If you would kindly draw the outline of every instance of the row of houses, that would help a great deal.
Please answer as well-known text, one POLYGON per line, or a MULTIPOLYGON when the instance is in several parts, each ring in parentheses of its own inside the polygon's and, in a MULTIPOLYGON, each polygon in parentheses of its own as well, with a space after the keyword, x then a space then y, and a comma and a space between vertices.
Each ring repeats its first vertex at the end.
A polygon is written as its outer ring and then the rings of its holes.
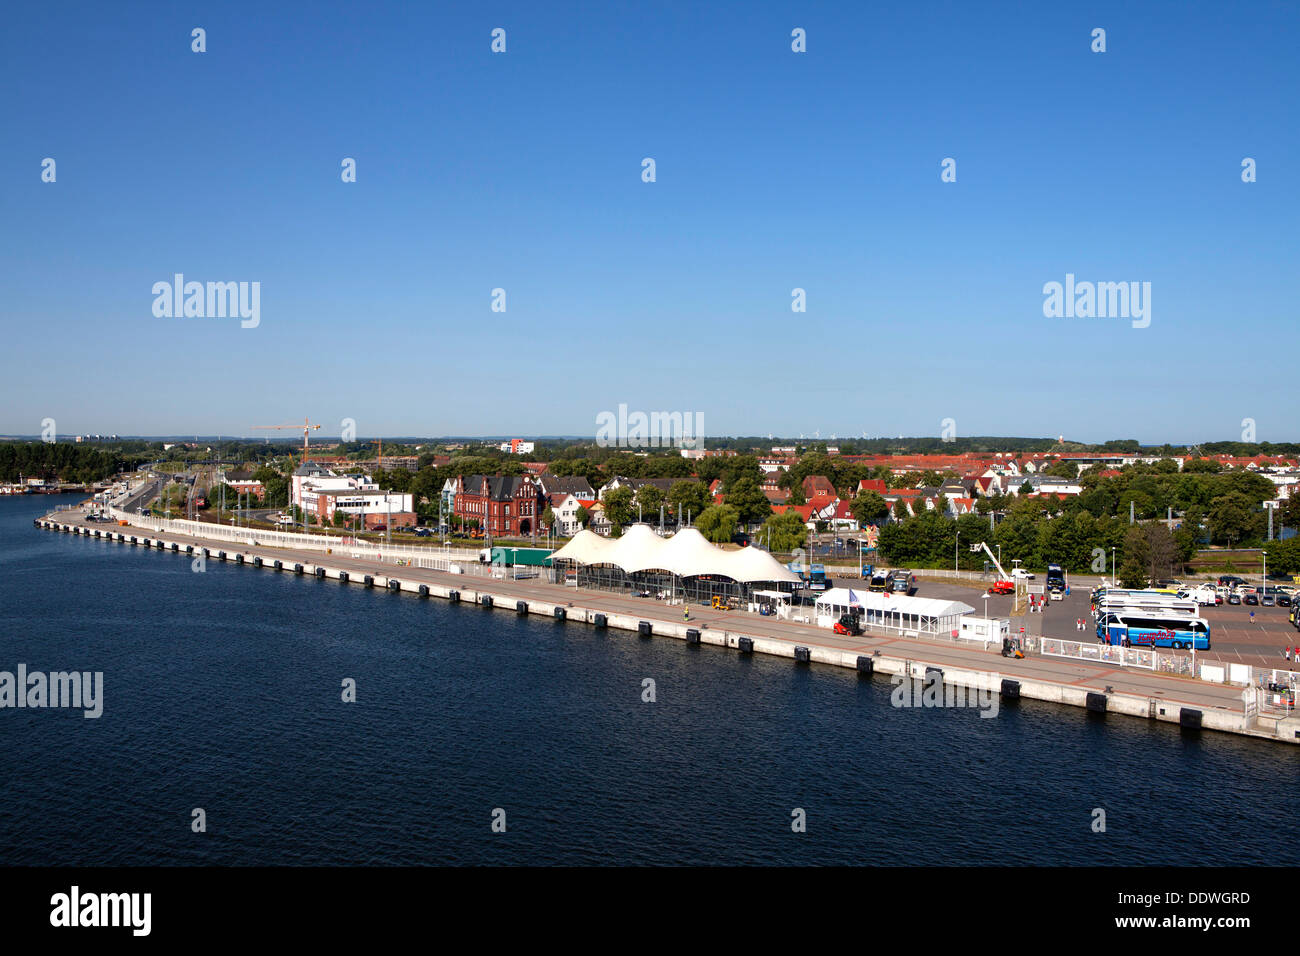
POLYGON ((646 479, 615 476, 595 490, 583 476, 557 476, 547 472, 535 474, 530 470, 522 476, 470 475, 447 479, 442 490, 442 512, 476 524, 492 535, 527 536, 546 530, 539 521, 548 506, 554 515, 553 530, 561 536, 572 536, 583 527, 579 514, 585 509, 589 517, 589 527, 598 533, 609 533, 610 526, 604 515, 602 501, 611 490, 626 487, 635 492, 645 485, 653 485, 666 493, 676 481, 693 479, 646 479))

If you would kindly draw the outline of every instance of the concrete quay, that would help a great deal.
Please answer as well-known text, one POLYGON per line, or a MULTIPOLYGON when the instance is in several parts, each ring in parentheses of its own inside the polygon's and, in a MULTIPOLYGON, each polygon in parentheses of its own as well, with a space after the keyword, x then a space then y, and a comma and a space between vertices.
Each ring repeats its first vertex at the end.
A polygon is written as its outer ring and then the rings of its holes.
POLYGON ((408 566, 395 568, 368 557, 251 543, 209 540, 194 533, 157 532, 130 525, 87 523, 79 511, 59 511, 35 520, 38 528, 192 556, 202 553, 206 558, 412 595, 472 603, 489 610, 525 614, 720 647, 852 669, 862 674, 906 675, 922 681, 938 671, 945 683, 1002 694, 1003 699, 1025 698, 1073 706, 1098 714, 1116 714, 1177 724, 1188 730, 1208 729, 1294 744, 1300 742, 1300 717, 1246 716, 1239 686, 1216 684, 1096 663, 1030 655, 1021 660, 1003 658, 995 649, 967 641, 949 642, 881 634, 840 637, 827 629, 735 611, 726 612, 692 607, 690 621, 683 621, 680 608, 648 599, 573 588, 538 580, 493 579, 408 566))

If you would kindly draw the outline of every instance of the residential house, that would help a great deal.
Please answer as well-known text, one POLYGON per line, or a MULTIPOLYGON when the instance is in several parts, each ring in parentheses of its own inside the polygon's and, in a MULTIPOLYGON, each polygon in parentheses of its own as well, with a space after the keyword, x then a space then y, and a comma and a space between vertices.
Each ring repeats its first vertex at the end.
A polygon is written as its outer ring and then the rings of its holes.
POLYGON ((557 476, 547 471, 540 475, 539 480, 543 494, 552 499, 557 495, 563 496, 572 495, 580 499, 593 499, 598 497, 585 476, 569 476, 563 477, 557 476))
POLYGON ((593 497, 581 498, 572 493, 558 494, 553 496, 560 499, 558 504, 552 499, 551 508, 555 518, 553 528, 554 532, 563 537, 571 537, 577 534, 583 526, 579 519, 579 510, 585 508, 590 512, 597 503, 593 493, 593 497))

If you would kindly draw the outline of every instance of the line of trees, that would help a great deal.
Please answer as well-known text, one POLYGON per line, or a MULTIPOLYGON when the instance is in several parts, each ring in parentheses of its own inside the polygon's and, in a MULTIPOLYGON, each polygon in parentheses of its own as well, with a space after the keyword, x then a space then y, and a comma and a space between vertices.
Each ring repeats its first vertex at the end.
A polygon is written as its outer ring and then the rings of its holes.
POLYGON ((1008 569, 1016 559, 1024 567, 1040 569, 1053 562, 1075 573, 1110 573, 1113 560, 1121 577, 1135 584, 1179 574, 1196 553, 1195 535, 1188 529, 1170 530, 1161 522, 1147 522, 1131 525, 1117 517, 1096 517, 1083 510, 1050 518, 1027 500, 1024 507, 1015 506, 990 530, 988 519, 978 515, 963 515, 953 520, 933 511, 881 526, 878 546, 882 558, 890 564, 983 570, 987 557, 982 550, 973 553, 969 548, 984 541, 1008 569))
POLYGON ((86 444, 42 442, 0 442, 0 481, 13 482, 21 478, 39 478, 45 481, 87 483, 107 479, 123 468, 133 467, 149 458, 144 454, 124 455, 114 450, 86 444))

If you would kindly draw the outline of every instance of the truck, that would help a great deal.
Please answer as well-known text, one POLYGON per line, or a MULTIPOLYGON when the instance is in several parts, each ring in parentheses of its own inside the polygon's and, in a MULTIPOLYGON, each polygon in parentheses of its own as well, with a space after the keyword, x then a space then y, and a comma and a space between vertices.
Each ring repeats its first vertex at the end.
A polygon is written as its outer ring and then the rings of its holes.
POLYGON ((1224 599, 1217 587, 1211 584, 1205 584, 1178 592, 1177 597, 1194 600, 1198 605, 1211 606, 1222 604, 1224 599))
POLYGON ((1058 564, 1048 563, 1045 584, 1045 589, 1051 600, 1062 600, 1068 587, 1063 568, 1058 564))
POLYGON ((889 591, 908 594, 915 590, 916 584, 916 578, 909 569, 894 569, 890 575, 890 582, 889 591))
POLYGON ((805 587, 814 591, 824 591, 828 588, 824 565, 814 563, 805 568, 800 562, 794 561, 787 566, 788 570, 800 577, 805 587))
POLYGON ((480 563, 503 567, 551 567, 553 550, 542 548, 495 546, 479 550, 479 559, 480 563))

